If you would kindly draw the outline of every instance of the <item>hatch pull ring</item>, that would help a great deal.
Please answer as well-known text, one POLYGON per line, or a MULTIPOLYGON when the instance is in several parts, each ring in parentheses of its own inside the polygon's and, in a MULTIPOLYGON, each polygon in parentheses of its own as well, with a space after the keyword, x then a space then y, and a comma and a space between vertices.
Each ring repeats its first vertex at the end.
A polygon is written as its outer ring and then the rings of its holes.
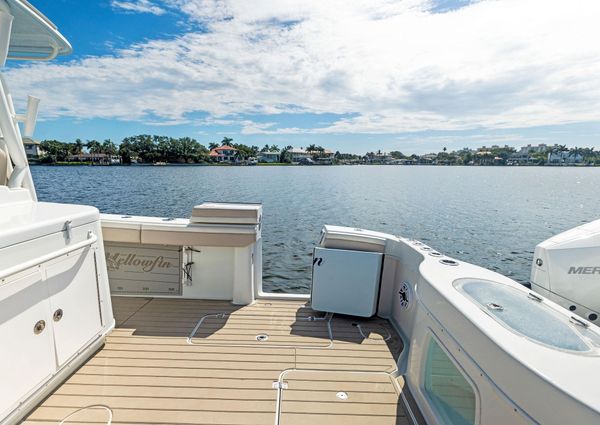
POLYGON ((576 325, 581 326, 585 328, 588 328, 589 326, 590 325, 586 322, 576 317, 572 316, 570 318, 570 322, 576 325))
POLYGON ((70 240, 72 235, 72 222, 71 220, 67 220, 64 224, 63 231, 65 232, 67 241, 68 240, 70 240))
POLYGON ((496 311, 503 311, 504 309, 505 308, 501 305, 496 303, 491 302, 485 305, 489 308, 488 309, 496 311))

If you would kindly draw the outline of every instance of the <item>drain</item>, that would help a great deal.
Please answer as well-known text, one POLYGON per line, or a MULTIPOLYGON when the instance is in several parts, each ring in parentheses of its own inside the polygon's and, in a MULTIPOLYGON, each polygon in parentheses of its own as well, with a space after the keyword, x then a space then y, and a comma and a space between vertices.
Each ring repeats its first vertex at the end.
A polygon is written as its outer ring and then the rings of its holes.
POLYGON ((336 393, 336 397, 341 400, 347 400, 348 398, 348 394, 345 392, 341 391, 341 392, 336 393))
POLYGON ((263 342, 268 340, 268 338, 269 338, 267 334, 260 334, 256 336, 256 340, 259 342, 263 342))

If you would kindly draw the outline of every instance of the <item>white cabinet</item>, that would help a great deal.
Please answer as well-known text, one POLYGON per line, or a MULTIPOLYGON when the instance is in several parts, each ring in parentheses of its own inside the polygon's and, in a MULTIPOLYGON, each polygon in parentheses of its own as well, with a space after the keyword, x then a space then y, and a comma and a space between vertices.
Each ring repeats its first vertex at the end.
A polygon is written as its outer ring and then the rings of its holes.
POLYGON ((0 415, 10 409, 16 401, 22 398, 53 374, 56 369, 52 331, 50 307, 50 303, 47 297, 47 287, 38 269, 25 276, 0 285, 0 375, 2 383, 0 387, 0 415))
POLYGON ((0 201, 0 423, 15 423, 65 379, 69 372, 81 364, 102 342, 101 338, 114 327, 98 210, 92 207, 28 201, 7 204, 0 201))
POLYGON ((383 255, 379 253, 323 248, 315 248, 313 258, 313 278, 311 296, 311 305, 314 310, 366 317, 372 316, 376 313, 383 255))
POLYGON ((0 281, 0 418, 12 411, 19 403, 33 393, 102 332, 94 246, 90 245, 36 266, 0 281))
POLYGON ((90 246, 81 250, 60 258, 54 261, 46 267, 46 281, 49 293, 57 360, 59 368, 102 330, 94 252, 90 246))

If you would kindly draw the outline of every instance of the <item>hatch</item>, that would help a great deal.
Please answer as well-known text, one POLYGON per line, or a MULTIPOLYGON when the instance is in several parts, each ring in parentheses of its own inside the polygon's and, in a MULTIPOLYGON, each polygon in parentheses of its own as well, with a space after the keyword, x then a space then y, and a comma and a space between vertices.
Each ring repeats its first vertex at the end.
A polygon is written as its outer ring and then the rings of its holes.
POLYGON ((480 279, 460 279, 454 282, 454 286, 480 307, 487 314, 508 329, 537 343, 556 349, 580 353, 592 353, 600 348, 600 335, 590 328, 590 324, 574 316, 566 314, 551 306, 539 295, 501 283, 480 279))

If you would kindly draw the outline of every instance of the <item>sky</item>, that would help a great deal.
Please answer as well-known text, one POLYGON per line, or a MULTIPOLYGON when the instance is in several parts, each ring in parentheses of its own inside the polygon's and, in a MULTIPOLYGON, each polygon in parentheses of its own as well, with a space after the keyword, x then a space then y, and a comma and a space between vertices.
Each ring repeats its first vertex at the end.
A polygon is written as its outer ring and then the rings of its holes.
POLYGON ((71 141, 77 138, 120 141, 124 137, 140 133, 193 137, 205 145, 229 136, 236 142, 260 146, 267 144, 302 147, 315 144, 343 152, 359 153, 398 150, 408 154, 487 145, 566 144, 570 146, 600 146, 600 1, 594 0, 202 0, 32 0, 33 4, 53 21, 72 44, 74 54, 48 62, 10 62, 4 72, 18 108, 23 108, 27 93, 42 98, 35 138, 71 141))

